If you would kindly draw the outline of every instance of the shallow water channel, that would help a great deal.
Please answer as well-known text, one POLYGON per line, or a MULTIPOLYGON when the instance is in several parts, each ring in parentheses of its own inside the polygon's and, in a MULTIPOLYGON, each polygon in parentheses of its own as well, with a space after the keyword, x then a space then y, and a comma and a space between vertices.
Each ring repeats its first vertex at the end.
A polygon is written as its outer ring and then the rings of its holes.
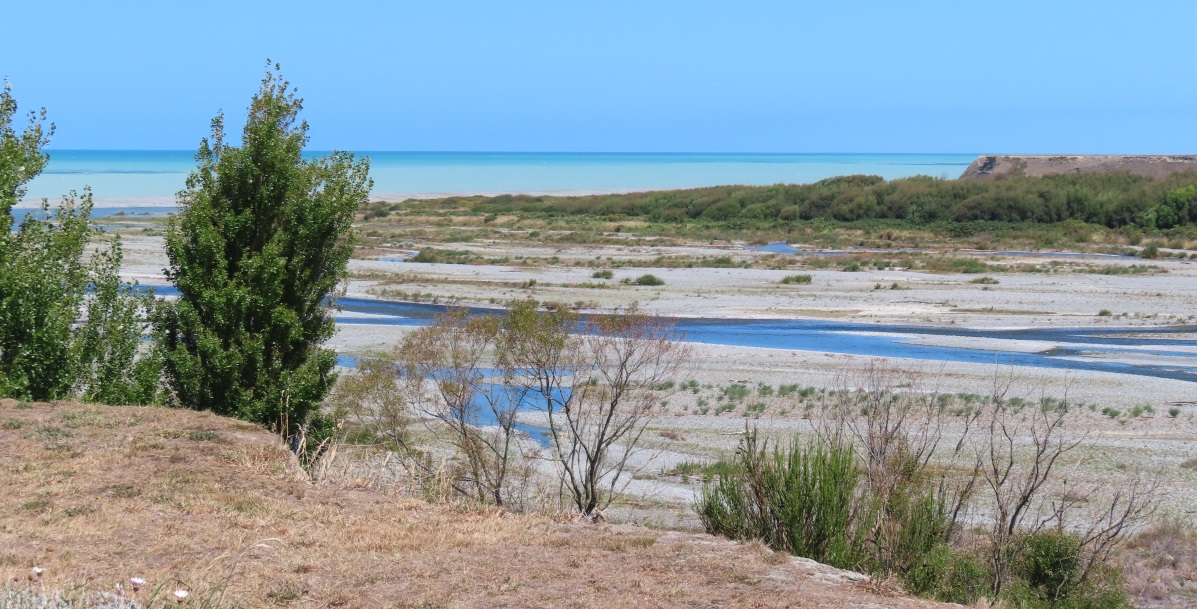
MULTIPOLYGON (((980 329, 871 324, 805 319, 722 319, 678 317, 676 327, 686 341, 721 345, 800 350, 893 358, 1107 372, 1197 382, 1197 326, 1137 328, 1072 328, 980 329), (1042 352, 1015 352, 992 349, 916 344, 912 339, 946 337, 1048 342, 1058 346, 1042 352), (1086 358, 1091 354, 1118 354, 1170 357, 1168 364, 1133 364, 1086 358)), ((437 315, 449 310, 449 306, 356 298, 340 298, 337 303, 343 311, 367 316, 344 317, 334 314, 339 325, 421 326, 430 324, 437 315)), ((546 446, 545 428, 521 423, 516 427, 546 446)), ((495 424, 494 418, 479 395, 479 424, 495 424)), ((502 315, 501 309, 469 308, 471 315, 502 315)), ((356 367, 358 358, 342 354, 338 361, 345 367, 356 367)), ((178 295, 173 287, 154 286, 156 293, 162 296, 178 295)), ((520 410, 533 410, 539 406, 529 402, 520 410)))
MULTIPOLYGON (((1197 348, 1197 327, 1187 326, 1140 328, 1066 328, 980 329, 871 324, 805 319, 739 319, 677 318, 677 327, 687 341, 722 345, 802 350, 893 358, 905 358, 998 365, 1100 371, 1197 382, 1197 352, 1169 347, 1197 348), (1015 352, 990 349, 918 344, 910 341, 922 337, 949 337, 1050 342, 1059 346, 1043 352, 1015 352), (1090 352, 1164 356, 1188 360, 1183 364, 1135 364, 1085 359, 1090 352)), ((429 324, 436 315, 447 310, 447 306, 342 297, 337 303, 347 312, 369 314, 371 317, 349 317, 337 319, 339 324, 419 326, 429 324)), ((498 309, 470 308, 473 314, 502 314, 498 309)))
MULTIPOLYGON (((868 324, 806 319, 733 319, 677 318, 677 327, 687 341, 723 345, 805 350, 881 357, 1082 370, 1119 373, 1197 382, 1197 352, 1172 349, 1168 347, 1197 347, 1193 335, 1197 327, 1137 328, 1067 328, 977 329, 868 324), (1049 342, 1059 346, 1043 352, 1015 352, 986 349, 925 345, 909 342, 913 339, 938 336, 1049 342), (1087 353, 1129 353, 1174 358, 1169 365, 1133 364, 1085 359, 1087 353), (1183 365, 1175 364, 1177 357, 1187 360, 1183 365)), ((344 311, 371 316, 338 318, 338 324, 420 326, 430 324, 436 315, 447 311, 447 306, 342 297, 338 302, 344 311)), ((547 429, 521 424, 520 429, 544 445, 548 444, 547 429)), ((499 309, 470 308, 472 315, 501 314, 499 309)), ((342 363, 353 367, 357 361, 344 356, 342 363)), ((490 415, 484 403, 478 402, 479 410, 486 416, 490 415)), ((534 410, 538 406, 529 404, 521 409, 534 410)))

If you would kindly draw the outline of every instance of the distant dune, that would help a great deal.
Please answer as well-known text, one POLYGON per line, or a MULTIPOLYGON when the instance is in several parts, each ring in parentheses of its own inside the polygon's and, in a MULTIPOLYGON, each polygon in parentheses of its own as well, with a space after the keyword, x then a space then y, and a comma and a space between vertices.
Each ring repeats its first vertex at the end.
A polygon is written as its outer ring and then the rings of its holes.
POLYGON ((1197 155, 984 155, 977 158, 961 175, 961 179, 988 179, 1003 175, 1014 175, 1039 176, 1068 173, 1095 173, 1120 171, 1158 179, 1177 173, 1189 171, 1197 172, 1197 155))

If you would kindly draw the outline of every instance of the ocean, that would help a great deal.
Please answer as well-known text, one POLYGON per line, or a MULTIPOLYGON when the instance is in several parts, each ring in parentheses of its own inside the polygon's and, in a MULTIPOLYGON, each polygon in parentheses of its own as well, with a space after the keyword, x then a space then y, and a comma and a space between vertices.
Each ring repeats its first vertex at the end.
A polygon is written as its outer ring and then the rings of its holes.
MULTIPOLYGON (((719 153, 565 153, 489 152, 386 152, 359 153, 370 157, 375 196, 391 197, 456 193, 505 193, 627 191, 709 186, 730 184, 763 185, 779 183, 808 183, 839 175, 869 174, 891 179, 920 175, 955 178, 977 157, 973 154, 797 154, 719 153)), ((195 166, 193 151, 147 151, 55 150, 44 173, 29 184, 28 198, 54 198, 89 185, 98 200, 116 198, 171 197, 184 187, 186 176, 195 166)))

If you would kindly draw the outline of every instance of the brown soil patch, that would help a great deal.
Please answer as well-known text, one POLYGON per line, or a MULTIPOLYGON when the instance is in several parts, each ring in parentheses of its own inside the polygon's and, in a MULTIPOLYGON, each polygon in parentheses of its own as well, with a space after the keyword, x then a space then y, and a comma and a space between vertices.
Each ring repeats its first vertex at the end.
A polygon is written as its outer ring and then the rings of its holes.
POLYGON ((1176 173, 1187 172, 1197 172, 1197 156, 1191 155, 984 155, 977 158, 961 175, 961 179, 989 179, 1001 175, 1020 175, 1040 177, 1051 174, 1125 172, 1156 179, 1161 179, 1176 173))
POLYGON ((260 428, 204 413, 156 408, 111 407, 65 403, 28 405, 6 400, 0 402, 0 571, 9 585, 23 586, 33 566, 43 567, 46 587, 106 590, 134 575, 146 578, 150 586, 188 587, 196 600, 215 595, 222 606, 373 607, 937 607, 939 603, 875 594, 861 576, 773 553, 757 544, 739 544, 708 536, 659 531, 630 526, 584 525, 536 515, 516 515, 492 509, 437 505, 360 490, 310 485, 276 437, 260 428))

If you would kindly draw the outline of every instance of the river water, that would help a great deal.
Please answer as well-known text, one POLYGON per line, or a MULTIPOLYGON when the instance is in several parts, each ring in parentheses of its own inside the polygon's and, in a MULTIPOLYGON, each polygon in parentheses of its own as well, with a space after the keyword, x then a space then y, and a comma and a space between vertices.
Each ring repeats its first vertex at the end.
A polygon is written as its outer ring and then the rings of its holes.
MULTIPOLYGON (((721 345, 789 349, 895 358, 1110 372, 1197 382, 1197 352, 1167 347, 1197 348, 1197 327, 1181 326, 1158 328, 1064 328, 980 329, 871 324, 805 319, 737 319, 677 318, 677 328, 688 341, 721 345), (1028 353, 986 349, 918 344, 910 341, 919 337, 964 337, 968 338, 1051 342, 1060 346, 1049 351, 1028 353), (1084 359, 1087 352, 1116 353, 1124 351, 1147 355, 1157 355, 1188 359, 1186 365, 1130 364, 1084 359)), ((341 298, 338 302, 343 311, 368 314, 372 317, 349 317, 338 319, 338 323, 411 326, 428 325, 437 314, 447 311, 447 306, 355 298, 341 298)), ((473 308, 474 314, 499 314, 501 310, 473 308)))

